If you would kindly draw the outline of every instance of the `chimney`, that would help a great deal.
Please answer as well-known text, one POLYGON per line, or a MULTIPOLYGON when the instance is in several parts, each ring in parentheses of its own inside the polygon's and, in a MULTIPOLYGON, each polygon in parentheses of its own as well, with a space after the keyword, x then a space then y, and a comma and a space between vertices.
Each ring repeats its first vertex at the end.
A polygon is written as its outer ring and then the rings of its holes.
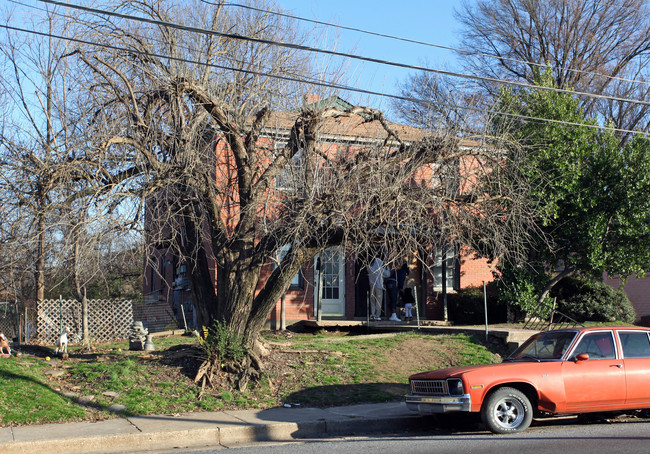
POLYGON ((320 96, 318 94, 312 93, 308 93, 303 96, 303 104, 304 106, 308 106, 316 103, 320 100, 320 96))

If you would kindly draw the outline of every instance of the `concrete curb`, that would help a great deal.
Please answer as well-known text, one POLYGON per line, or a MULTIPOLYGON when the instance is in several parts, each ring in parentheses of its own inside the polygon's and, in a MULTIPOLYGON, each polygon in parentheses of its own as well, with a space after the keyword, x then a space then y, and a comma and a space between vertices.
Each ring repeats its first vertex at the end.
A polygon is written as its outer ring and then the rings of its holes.
POLYGON ((96 436, 19 442, 8 443, 0 445, 0 451, 11 454, 16 453, 43 453, 52 454, 75 453, 103 453, 128 452, 143 450, 142 446, 146 446, 146 450, 163 449, 172 449, 179 446, 190 447, 198 447, 218 445, 219 435, 219 428, 215 429, 201 429, 176 432, 144 433, 96 436))
MULTIPOLYGON (((424 429, 423 419, 416 415, 404 414, 392 414, 389 407, 385 417, 371 417, 356 414, 358 409, 348 411, 341 409, 331 410, 327 416, 312 420, 271 422, 261 424, 242 421, 237 422, 214 423, 214 427, 205 427, 205 421, 194 421, 202 428, 191 428, 184 430, 165 430, 167 422, 160 422, 161 430, 144 432, 133 424, 129 426, 122 420, 118 423, 107 421, 92 424, 107 426, 103 429, 97 428, 97 432, 115 430, 128 433, 97 433, 93 435, 70 436, 70 431, 64 430, 60 436, 53 434, 51 438, 43 438, 43 433, 47 431, 45 426, 41 427, 41 434, 35 434, 39 439, 0 443, 0 452, 7 454, 45 453, 50 454, 103 453, 128 452, 182 448, 199 448, 221 446, 227 447, 258 442, 279 441, 288 441, 309 438, 323 438, 339 436, 379 433, 391 433, 397 431, 415 431, 424 429)), ((80 425, 73 426, 69 428, 84 428, 80 425)), ((297 413, 298 418, 304 415, 297 413)), ((185 424, 180 420, 179 425, 185 424)), ((47 425, 53 427, 59 425, 47 425)))

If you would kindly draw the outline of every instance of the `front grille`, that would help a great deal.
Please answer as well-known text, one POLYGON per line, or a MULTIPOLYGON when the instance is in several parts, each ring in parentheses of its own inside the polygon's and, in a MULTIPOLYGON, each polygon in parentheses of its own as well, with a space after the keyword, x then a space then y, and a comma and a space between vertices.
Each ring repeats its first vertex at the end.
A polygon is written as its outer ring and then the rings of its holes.
POLYGON ((411 390, 412 394, 427 395, 448 395, 447 384, 445 380, 411 380, 411 390))

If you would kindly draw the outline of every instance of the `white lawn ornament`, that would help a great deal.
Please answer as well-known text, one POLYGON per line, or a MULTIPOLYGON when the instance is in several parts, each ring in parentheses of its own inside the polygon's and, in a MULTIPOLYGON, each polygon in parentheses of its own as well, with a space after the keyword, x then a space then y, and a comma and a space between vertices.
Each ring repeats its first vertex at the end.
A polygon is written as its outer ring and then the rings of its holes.
POLYGON ((57 354, 63 354, 67 355, 67 350, 68 340, 69 328, 65 327, 60 337, 57 339, 56 344, 56 350, 55 350, 57 354))

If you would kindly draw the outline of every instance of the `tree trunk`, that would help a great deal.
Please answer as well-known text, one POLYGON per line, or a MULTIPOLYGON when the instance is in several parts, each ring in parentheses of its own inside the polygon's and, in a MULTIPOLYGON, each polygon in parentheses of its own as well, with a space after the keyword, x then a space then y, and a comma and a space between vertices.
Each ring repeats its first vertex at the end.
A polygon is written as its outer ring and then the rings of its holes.
POLYGON ((90 344, 89 325, 89 317, 88 302, 86 294, 86 290, 84 286, 84 290, 82 300, 82 321, 83 341, 89 345, 90 344))
POLYGON ((564 278, 570 276, 575 272, 575 268, 569 267, 565 267, 562 271, 549 281, 540 294, 538 300, 538 304, 542 304, 545 299, 553 287, 560 281, 564 278))
POLYGON ((35 266, 35 287, 37 304, 44 300, 45 292, 45 277, 44 273, 45 265, 45 214, 42 210, 37 216, 37 254, 35 266))

